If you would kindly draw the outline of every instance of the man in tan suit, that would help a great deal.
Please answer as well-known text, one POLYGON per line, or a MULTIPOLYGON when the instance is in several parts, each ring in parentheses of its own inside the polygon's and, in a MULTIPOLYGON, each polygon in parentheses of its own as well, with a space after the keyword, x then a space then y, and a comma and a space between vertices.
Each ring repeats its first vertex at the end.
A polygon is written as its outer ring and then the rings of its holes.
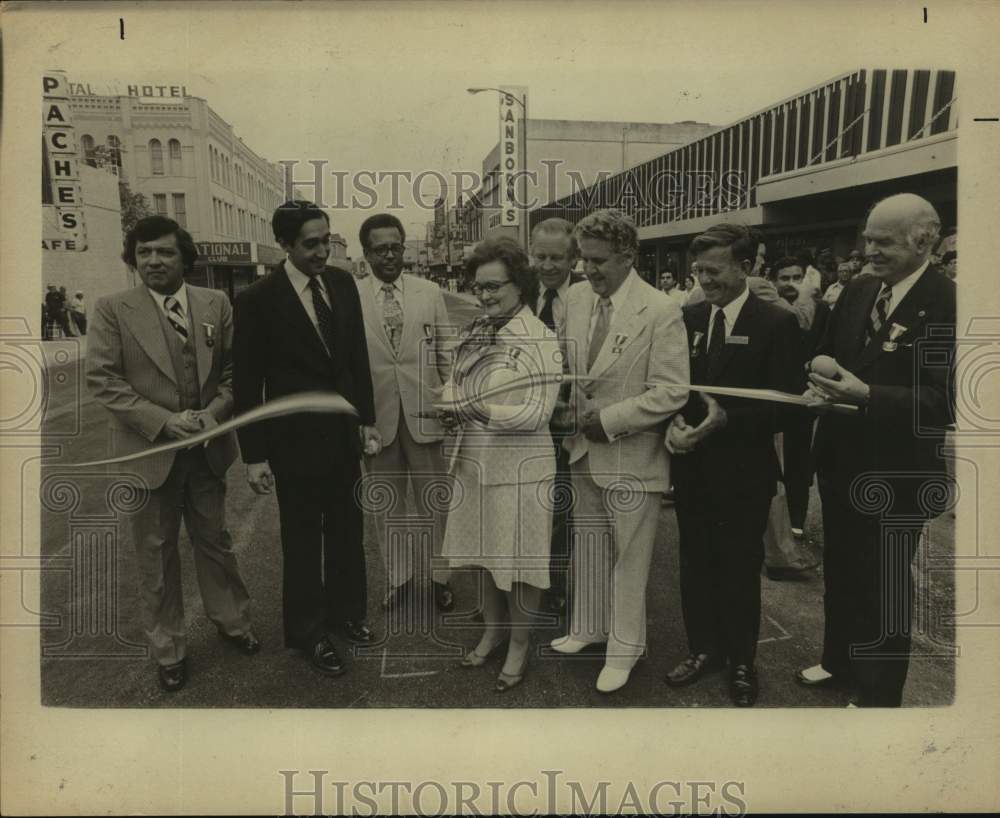
POLYGON ((645 591, 662 494, 670 487, 668 455, 662 443, 669 418, 686 403, 688 388, 659 385, 665 383, 688 384, 689 369, 687 341, 680 308, 665 294, 644 282, 632 268, 639 248, 635 225, 618 210, 597 211, 576 224, 575 236, 588 283, 575 284, 569 291, 565 334, 569 369, 575 377, 568 412, 577 419, 577 433, 567 440, 574 492, 573 574, 574 590, 569 634, 554 641, 551 648, 561 653, 577 653, 589 644, 607 642, 605 665, 597 681, 597 690, 608 693, 623 687, 645 647, 645 591))
MULTIPOLYGON (((450 370, 445 348, 448 318, 440 289, 430 281, 401 273, 406 234, 400 221, 392 214, 376 214, 365 220, 360 229, 360 241, 373 275, 357 281, 365 325, 369 360, 374 391, 377 438, 366 444, 368 485, 373 497, 384 482, 390 506, 378 515, 378 532, 387 574, 387 591, 382 607, 390 611, 420 588, 414 577, 427 576, 432 557, 439 557, 445 524, 445 507, 434 508, 430 498, 448 481, 441 443, 445 432, 432 414, 450 370), (406 517, 407 488, 412 483, 417 519, 406 517)), ((448 583, 450 570, 438 566, 431 577, 436 609, 450 611, 454 602, 448 583)))
MULTIPOLYGON (((109 412, 111 456, 135 453, 162 443, 182 439, 227 420, 232 413, 231 367, 232 311, 226 296, 218 291, 187 285, 182 277, 193 268, 197 252, 190 235, 171 219, 155 216, 140 220, 127 236, 123 260, 139 273, 143 285, 97 300, 88 343, 87 380, 92 394, 109 412)), ((222 636, 246 654, 256 653, 262 645, 250 627, 248 594, 240 575, 225 522, 225 473, 237 455, 235 440, 231 433, 192 448, 131 461, 125 468, 141 477, 149 490, 143 507, 131 517, 144 611, 144 626, 164 692, 180 691, 186 681, 184 616, 178 540, 182 515, 193 544, 195 567, 205 609, 222 636)))

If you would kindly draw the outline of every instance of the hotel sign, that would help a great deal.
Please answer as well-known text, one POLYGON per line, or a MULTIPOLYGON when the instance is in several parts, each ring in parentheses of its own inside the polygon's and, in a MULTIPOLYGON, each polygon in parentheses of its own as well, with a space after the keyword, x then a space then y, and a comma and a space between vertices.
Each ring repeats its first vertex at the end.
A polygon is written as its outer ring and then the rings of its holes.
POLYGON ((42 191, 43 221, 42 248, 49 250, 79 252, 87 249, 83 202, 79 176, 77 143, 71 119, 68 85, 65 72, 49 71, 42 75, 43 107, 43 187, 42 191))
POLYGON ((501 90, 499 106, 500 145, 500 182, 499 186, 501 217, 500 223, 505 226, 517 226, 521 218, 517 204, 516 185, 522 170, 522 161, 521 130, 524 125, 526 87, 506 87, 501 90))
POLYGON ((196 242, 199 264, 248 264, 253 263, 251 242, 196 242))

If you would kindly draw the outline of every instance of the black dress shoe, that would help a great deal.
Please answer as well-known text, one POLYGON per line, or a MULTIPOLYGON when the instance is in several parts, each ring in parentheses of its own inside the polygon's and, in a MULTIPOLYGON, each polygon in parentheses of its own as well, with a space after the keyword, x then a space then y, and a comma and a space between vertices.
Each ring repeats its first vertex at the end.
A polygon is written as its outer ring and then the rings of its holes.
POLYGON ((666 684, 672 687, 681 687, 695 682, 703 676, 708 673, 721 671, 725 666, 725 661, 721 658, 703 654, 692 654, 667 674, 665 678, 666 684))
POLYGON ((341 660, 328 636, 317 642, 313 648, 311 656, 311 664, 319 671, 330 676, 339 676, 345 671, 341 660))
POLYGON ((412 582, 408 581, 400 585, 390 588, 387 592, 383 600, 382 605, 383 610, 389 611, 408 603, 412 598, 412 582))
POLYGON ((566 611, 567 603, 566 597, 562 592, 550 590, 545 597, 545 607, 548 612, 559 615, 566 611))
POLYGON ((366 622, 362 620, 345 620, 342 624, 340 629, 342 633, 349 641, 359 644, 372 643, 375 639, 374 633, 366 622))
POLYGON ((158 676, 161 689, 165 692, 176 692, 180 690, 185 686, 186 680, 186 662, 182 659, 180 662, 170 665, 158 665, 158 676))
POLYGON ((755 670, 750 666, 741 664, 735 666, 730 682, 730 694, 735 707, 751 707, 755 704, 758 694, 758 685, 755 670))
POLYGON ((438 611, 443 612, 448 612, 452 610, 454 606, 454 596, 448 584, 444 583, 432 582, 435 605, 438 611))
POLYGON ((219 634, 223 639, 233 645, 245 655, 252 655, 258 653, 262 647, 262 643, 253 631, 254 630, 250 630, 243 634, 235 635, 226 634, 220 631, 219 634))

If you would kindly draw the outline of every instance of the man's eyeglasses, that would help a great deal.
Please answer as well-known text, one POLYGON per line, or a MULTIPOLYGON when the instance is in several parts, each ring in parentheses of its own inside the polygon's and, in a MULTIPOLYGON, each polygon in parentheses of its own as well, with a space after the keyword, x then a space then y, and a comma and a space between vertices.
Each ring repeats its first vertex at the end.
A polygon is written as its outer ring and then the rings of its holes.
POLYGON ((502 282, 487 282, 483 284, 474 283, 469 287, 472 293, 477 296, 483 293, 491 295, 495 295, 498 291, 511 282, 510 280, 502 282))
POLYGON ((396 255, 398 256, 404 254, 404 246, 400 244, 392 244, 369 248, 370 252, 375 255, 380 257, 384 257, 390 254, 396 255))

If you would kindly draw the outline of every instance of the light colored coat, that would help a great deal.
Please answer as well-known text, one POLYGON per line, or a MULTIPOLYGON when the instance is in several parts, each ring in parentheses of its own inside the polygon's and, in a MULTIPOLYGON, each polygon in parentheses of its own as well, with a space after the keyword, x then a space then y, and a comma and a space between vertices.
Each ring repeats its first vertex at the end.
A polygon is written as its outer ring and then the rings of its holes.
MULTIPOLYGON (((110 455, 130 454, 167 441, 160 436, 168 417, 181 410, 180 392, 157 304, 144 285, 98 299, 95 305, 89 329, 86 372, 88 387, 96 399, 109 411, 110 455)), ((221 423, 229 419, 233 412, 231 351, 232 345, 232 309, 224 292, 187 285, 189 317, 199 376, 201 405, 221 423), (208 344, 206 324, 213 327, 213 345, 208 344)), ((174 451, 129 462, 123 468, 141 477, 152 490, 163 484, 175 459, 174 451)), ((222 477, 237 455, 235 436, 230 434, 212 440, 206 448, 207 461, 215 474, 222 477)))
POLYGON ((450 469, 454 469, 456 460, 463 459, 476 465, 482 485, 510 485, 534 483, 552 477, 555 472, 555 456, 548 424, 555 407, 559 385, 557 378, 562 372, 562 355, 557 337, 525 306, 497 333, 496 344, 481 354, 474 354, 456 361, 455 377, 444 386, 444 400, 453 400, 494 389, 516 380, 519 384, 507 391, 484 399, 490 415, 488 423, 467 422, 455 437, 445 443, 450 469))
POLYGON ((579 431, 564 441, 572 465, 589 453, 589 468, 595 482, 602 488, 622 480, 633 485, 637 491, 658 492, 669 490, 669 455, 662 443, 668 420, 687 402, 687 387, 650 386, 654 383, 689 383, 689 358, 686 332, 680 307, 664 293, 650 286, 633 272, 628 299, 614 314, 606 340, 591 370, 587 371, 591 314, 597 297, 588 281, 571 286, 567 299, 566 348, 570 373, 581 378, 574 383, 570 401, 578 423, 588 409, 599 410, 601 421, 610 442, 596 443, 589 440, 579 431))
POLYGON ((388 447, 396 438, 400 421, 400 405, 403 410, 403 420, 416 443, 427 443, 441 440, 445 432, 435 419, 417 417, 417 413, 433 411, 433 406, 440 398, 442 384, 447 379, 450 367, 448 355, 449 320, 440 288, 433 282, 402 273, 403 285, 403 327, 398 355, 394 353, 383 324, 381 306, 376 300, 371 277, 356 280, 363 311, 369 360, 375 400, 375 423, 384 445, 388 447))

